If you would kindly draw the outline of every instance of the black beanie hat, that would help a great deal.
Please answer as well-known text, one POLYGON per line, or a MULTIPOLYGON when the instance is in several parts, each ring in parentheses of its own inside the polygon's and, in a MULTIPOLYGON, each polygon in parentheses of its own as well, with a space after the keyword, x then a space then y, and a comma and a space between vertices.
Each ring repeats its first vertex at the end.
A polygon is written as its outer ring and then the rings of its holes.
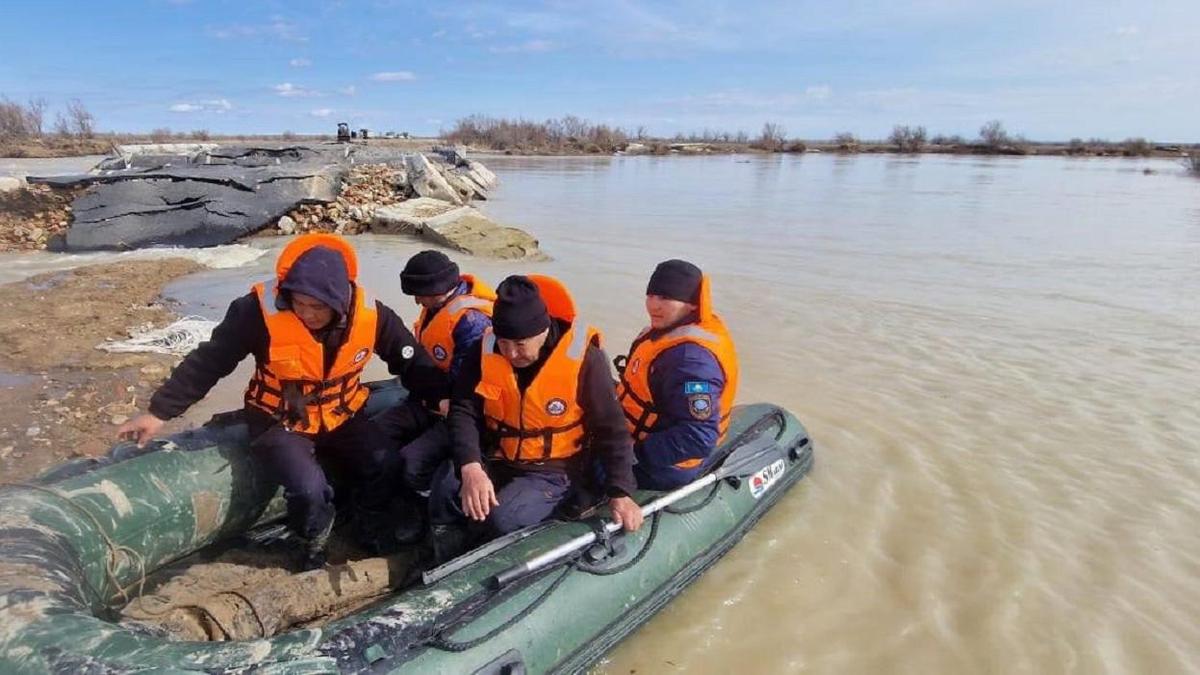
POLYGON ((461 278, 459 267, 444 254, 435 250, 424 250, 411 257, 400 274, 402 293, 412 296, 433 296, 445 294, 455 288, 461 278))
POLYGON ((672 259, 660 263, 655 269, 650 278, 646 291, 646 295, 656 295, 693 304, 699 304, 702 272, 698 267, 687 261, 676 259, 672 259))
POLYGON ((492 322, 495 335, 500 338, 518 340, 534 336, 549 328, 550 318, 545 304, 541 297, 537 286, 525 276, 514 275, 506 278, 496 289, 497 297, 494 303, 492 322))

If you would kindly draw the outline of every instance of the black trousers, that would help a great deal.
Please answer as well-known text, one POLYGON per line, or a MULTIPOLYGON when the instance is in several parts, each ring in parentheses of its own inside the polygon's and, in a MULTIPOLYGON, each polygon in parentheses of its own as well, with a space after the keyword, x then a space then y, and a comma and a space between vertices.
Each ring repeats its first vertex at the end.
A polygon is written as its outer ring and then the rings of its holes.
POLYGON ((334 487, 330 478, 333 473, 343 478, 355 508, 360 511, 379 512, 386 508, 389 494, 386 448, 377 425, 361 411, 333 430, 310 435, 292 432, 255 410, 249 410, 250 428, 253 439, 251 450, 258 471, 265 479, 283 487, 290 527, 300 537, 311 538, 321 533, 334 518, 334 487))

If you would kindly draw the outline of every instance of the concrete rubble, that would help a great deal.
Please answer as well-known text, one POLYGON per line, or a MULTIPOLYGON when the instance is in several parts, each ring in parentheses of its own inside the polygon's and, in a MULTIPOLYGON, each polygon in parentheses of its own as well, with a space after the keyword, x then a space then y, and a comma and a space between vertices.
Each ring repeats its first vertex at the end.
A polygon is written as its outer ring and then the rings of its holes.
POLYGON ((28 178, 29 189, 74 197, 70 207, 50 215, 56 227, 39 227, 31 240, 28 227, 10 248, 46 248, 71 251, 118 250, 160 246, 202 247, 228 243, 257 233, 283 235, 325 230, 349 235, 374 231, 410 234, 459 251, 506 258, 543 256, 529 234, 494 223, 468 204, 486 198, 497 182, 495 174, 457 148, 437 148, 431 155, 404 153, 378 147, 327 143, 274 147, 174 144, 119 147, 88 174, 28 178), (399 225, 406 218, 379 213, 411 201, 434 200, 463 211, 441 213, 434 223, 399 225))

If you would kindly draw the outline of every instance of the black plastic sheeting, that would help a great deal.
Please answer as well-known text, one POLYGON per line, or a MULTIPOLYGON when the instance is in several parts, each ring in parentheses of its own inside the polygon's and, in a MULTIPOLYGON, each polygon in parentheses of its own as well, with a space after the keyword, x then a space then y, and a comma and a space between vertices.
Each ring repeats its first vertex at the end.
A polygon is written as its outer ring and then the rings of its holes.
POLYGON ((73 223, 64 240, 57 242, 56 249, 73 251, 122 250, 160 246, 202 247, 226 244, 271 225, 301 203, 332 203, 350 166, 350 158, 342 147, 316 148, 299 146, 282 148, 219 148, 191 155, 143 155, 105 160, 97 173, 48 177, 31 177, 27 180, 57 188, 89 188, 72 204, 73 223))

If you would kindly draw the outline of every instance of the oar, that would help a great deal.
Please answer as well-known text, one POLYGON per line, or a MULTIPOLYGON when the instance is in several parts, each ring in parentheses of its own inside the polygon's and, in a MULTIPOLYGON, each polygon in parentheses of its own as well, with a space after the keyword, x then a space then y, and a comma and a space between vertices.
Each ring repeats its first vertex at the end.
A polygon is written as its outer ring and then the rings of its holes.
MULTIPOLYGON (((756 439, 730 454, 722 465, 712 472, 689 484, 656 499, 642 507, 643 515, 647 517, 677 502, 718 481, 735 476, 747 476, 787 456, 786 450, 770 437, 756 439)), ((599 538, 595 531, 576 537, 544 553, 504 570, 491 578, 489 584, 494 588, 501 588, 525 576, 554 564, 589 546, 599 538)), ((622 530, 622 526, 607 520, 602 527, 607 536, 622 530)))

